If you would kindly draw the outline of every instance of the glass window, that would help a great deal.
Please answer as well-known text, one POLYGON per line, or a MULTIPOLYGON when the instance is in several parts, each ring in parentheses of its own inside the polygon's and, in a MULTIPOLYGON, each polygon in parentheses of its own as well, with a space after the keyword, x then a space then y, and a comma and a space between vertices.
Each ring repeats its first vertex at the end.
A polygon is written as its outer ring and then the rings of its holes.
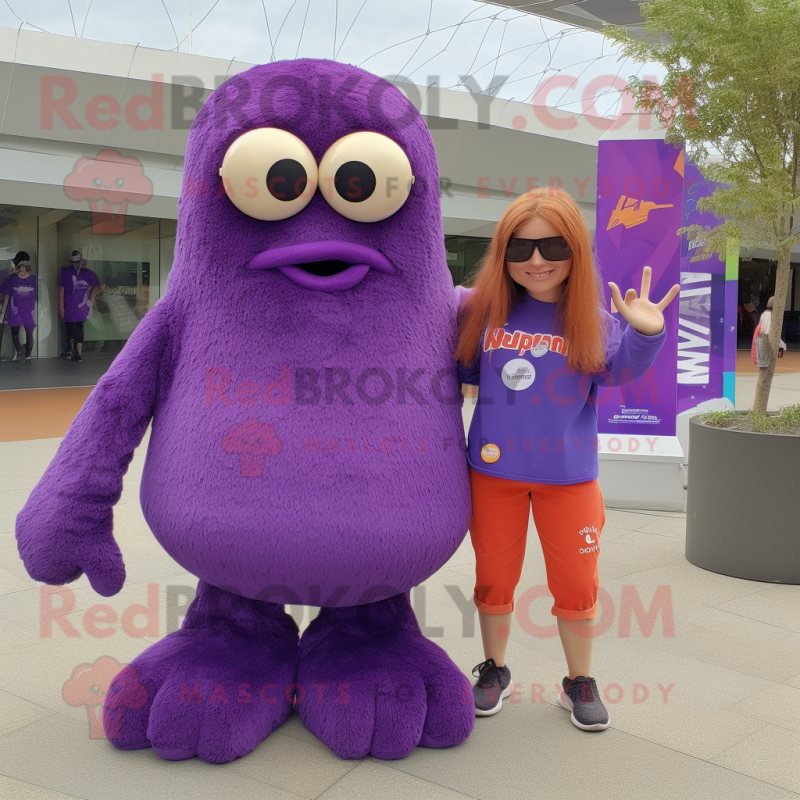
MULTIPOLYGON (((774 295, 776 282, 777 262, 763 259, 740 260, 739 269, 738 296, 738 324, 737 345, 739 349, 750 349, 755 329, 770 297, 774 295)), ((800 348, 800 311, 797 300, 800 289, 797 282, 797 275, 800 265, 793 264, 791 269, 788 295, 784 315, 784 323, 781 335, 790 350, 800 348)))
POLYGON ((454 285, 468 285, 471 276, 487 249, 491 240, 487 238, 451 236, 445 236, 445 243, 448 265, 453 277, 454 285))
MULTIPOLYGON (((58 266, 62 269, 70 264, 71 253, 76 250, 82 254, 88 268, 96 274, 102 289, 96 296, 84 326, 84 356, 95 354, 115 355, 122 347, 141 319, 157 298, 160 279, 159 229, 161 220, 152 218, 127 216, 114 220, 117 230, 113 233, 105 233, 106 225, 90 212, 71 212, 57 223, 58 266), (151 286, 155 287, 155 297, 151 297, 151 286)), ((66 348, 66 336, 61 343, 66 348)))
MULTIPOLYGON (((87 268, 96 274, 102 291, 95 295, 84 328, 83 356, 88 357, 113 357, 122 347, 141 319, 163 293, 174 253, 177 221, 129 215, 119 216, 79 211, 0 205, 0 280, 13 273, 11 260, 20 249, 29 253, 38 284, 37 325, 34 335, 33 357, 56 357, 66 349, 65 326, 59 315, 59 280, 63 268, 69 265, 72 252, 76 250, 82 254, 87 268)), ((10 333, 1 329, 0 357, 11 358, 14 353, 10 333)), ((25 333, 21 330, 20 338, 24 343, 25 333)))
MULTIPOLYGON (((0 285, 9 277, 15 274, 11 259, 20 251, 27 252, 31 258, 31 271, 39 280, 37 260, 37 222, 39 216, 48 209, 0 204, 0 285)), ((0 302, 0 309, 2 316, 0 323, 0 357, 10 359, 14 353, 9 325, 5 324, 8 319, 9 297, 4 297, 0 302)), ((26 335, 24 328, 19 331, 20 345, 25 343, 26 335)), ((35 332, 33 355, 37 354, 36 343, 38 337, 35 332)))

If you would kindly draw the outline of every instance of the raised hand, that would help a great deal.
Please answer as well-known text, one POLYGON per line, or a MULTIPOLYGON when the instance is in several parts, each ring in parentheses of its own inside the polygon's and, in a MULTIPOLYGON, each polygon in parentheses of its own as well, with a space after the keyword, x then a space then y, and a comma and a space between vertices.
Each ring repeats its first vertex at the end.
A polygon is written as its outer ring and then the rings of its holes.
POLYGON ((681 287, 676 283, 658 303, 651 302, 649 298, 652 270, 649 266, 645 266, 643 272, 640 292, 638 298, 635 288, 628 289, 623 300, 618 286, 612 282, 607 283, 611 290, 613 304, 622 316, 636 331, 645 335, 656 335, 662 331, 664 324, 663 311, 679 293, 681 287))

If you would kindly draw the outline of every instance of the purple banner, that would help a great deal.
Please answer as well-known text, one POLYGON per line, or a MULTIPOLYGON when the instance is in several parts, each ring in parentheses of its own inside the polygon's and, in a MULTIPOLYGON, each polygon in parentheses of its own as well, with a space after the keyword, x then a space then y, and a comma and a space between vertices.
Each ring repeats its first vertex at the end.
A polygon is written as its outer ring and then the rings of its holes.
MULTIPOLYGON (((658 139, 636 140, 600 141, 598 151, 598 191, 596 211, 596 247, 598 263, 603 278, 606 308, 612 310, 608 281, 616 282, 623 295, 632 286, 639 294, 644 266, 652 268, 650 299, 657 303, 680 278, 681 239, 676 232, 682 224, 683 190, 683 149, 658 139)), ((677 370, 675 357, 678 335, 678 302, 673 302, 665 311, 667 339, 655 363, 643 378, 613 390, 601 388, 598 409, 598 432, 605 433, 674 436, 676 431, 677 401, 677 370)))
MULTIPOLYGON (((693 409, 702 403, 723 398, 727 392, 725 373, 731 371, 730 358, 731 345, 726 332, 733 327, 735 337, 736 318, 736 296, 730 306, 726 302, 726 263, 715 255, 690 263, 694 250, 703 243, 699 240, 688 242, 688 235, 683 235, 681 246, 681 282, 679 336, 677 348, 678 413, 693 409)), ((689 160, 685 166, 683 220, 685 226, 700 225, 707 230, 720 224, 720 220, 709 212, 702 212, 697 209, 697 200, 710 196, 719 184, 705 180, 697 166, 689 160)), ((734 280, 728 282, 735 290, 736 284, 734 280)))

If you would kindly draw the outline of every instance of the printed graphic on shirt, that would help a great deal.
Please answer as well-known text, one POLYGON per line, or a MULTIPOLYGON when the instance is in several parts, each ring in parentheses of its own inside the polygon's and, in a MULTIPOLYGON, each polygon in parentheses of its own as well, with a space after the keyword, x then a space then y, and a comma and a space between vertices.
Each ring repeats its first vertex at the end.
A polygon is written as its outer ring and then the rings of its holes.
POLYGON ((500 459, 500 451, 498 446, 494 444, 485 444, 481 450, 481 457, 485 463, 494 463, 500 459))
POLYGON ((586 554, 594 552, 599 549, 599 544, 598 542, 599 534, 596 526, 586 526, 577 532, 582 540, 582 544, 585 543, 586 547, 581 547, 579 551, 580 554, 586 554))
POLYGON ((538 358, 550 352, 566 355, 567 351, 565 340, 560 336, 539 333, 531 334, 516 329, 513 333, 501 328, 496 328, 486 333, 483 350, 487 352, 500 349, 515 350, 520 357, 527 351, 534 357, 538 358))
POLYGON ((535 377, 535 369, 526 359, 518 358, 507 362, 501 371, 501 377, 503 382, 506 387, 515 391, 520 391, 532 387, 535 377))
POLYGON ((90 297, 90 285, 85 279, 79 279, 74 275, 72 276, 73 290, 73 295, 77 292, 83 292, 83 299, 78 303, 77 308, 81 308, 85 306, 91 307, 92 305, 90 297))

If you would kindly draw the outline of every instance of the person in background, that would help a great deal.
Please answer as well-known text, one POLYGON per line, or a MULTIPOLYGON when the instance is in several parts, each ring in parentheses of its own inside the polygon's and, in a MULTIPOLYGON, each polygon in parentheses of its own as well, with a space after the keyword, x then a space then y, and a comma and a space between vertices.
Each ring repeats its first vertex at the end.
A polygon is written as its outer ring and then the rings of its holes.
MULTIPOLYGON (((0 298, 0 353, 2 353, 2 348, 3 340, 6 324, 6 314, 9 298, 6 296, 0 298)), ((14 274, 13 270, 6 273, 7 274, 0 273, 0 282, 4 282, 5 278, 14 274)), ((0 361, 4 360, 0 354, 0 361)))
MULTIPOLYGON (((754 364, 760 368, 767 368, 770 364, 769 336, 771 328, 772 318, 772 310, 774 306, 774 296, 767 301, 766 307, 754 332, 751 349, 751 357, 754 364)), ((786 344, 781 338, 779 341, 778 358, 783 357, 783 354, 786 349, 786 344)))
POLYGON ((74 250, 70 258, 70 264, 63 268, 59 280, 59 312, 66 325, 67 348, 60 356, 76 362, 82 361, 82 352, 84 336, 84 323, 87 319, 93 305, 95 296, 102 290, 98 276, 87 267, 80 251, 74 250))
POLYGON ((25 360, 30 362, 32 358, 33 334, 36 323, 37 280, 30 270, 30 257, 27 252, 19 251, 12 261, 16 271, 0 285, 0 306, 4 297, 9 297, 8 308, 8 323, 11 329, 14 354, 12 361, 21 361, 23 351, 19 338, 20 327, 24 327, 26 332, 25 351, 25 360))
POLYGON ((755 297, 750 296, 747 301, 743 303, 742 309, 743 309, 742 317, 740 321, 740 335, 745 336, 752 335, 756 328, 759 322, 759 313, 757 310, 757 302, 755 297))

